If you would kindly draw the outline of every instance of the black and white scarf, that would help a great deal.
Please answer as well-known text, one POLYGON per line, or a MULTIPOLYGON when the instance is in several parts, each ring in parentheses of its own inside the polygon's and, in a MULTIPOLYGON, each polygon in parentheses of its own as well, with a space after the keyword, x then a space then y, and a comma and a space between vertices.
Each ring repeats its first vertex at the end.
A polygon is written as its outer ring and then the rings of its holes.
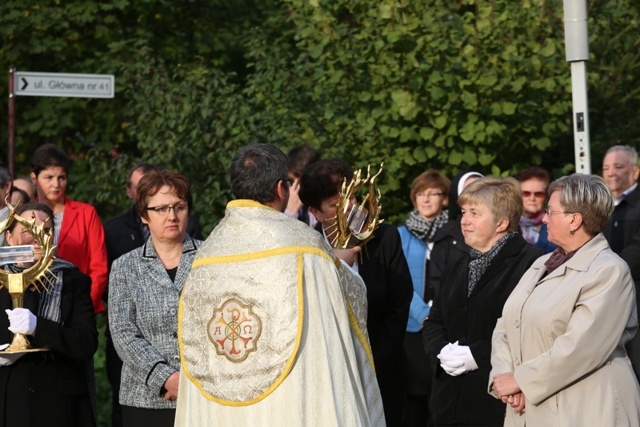
POLYGON ((436 233, 449 219, 448 210, 444 209, 438 217, 430 221, 423 218, 419 213, 417 209, 414 209, 410 214, 408 219, 406 220, 405 224, 408 230, 414 235, 426 244, 432 240, 436 233))
MULTIPOLYGON (((78 269, 75 265, 66 261, 56 258, 49 267, 49 271, 43 281, 51 287, 47 290, 40 290, 41 295, 38 315, 45 318, 56 322, 62 324, 60 304, 61 300, 61 295, 63 283, 63 276, 64 270, 73 269, 78 269)), ((3 267, 12 273, 21 273, 27 268, 21 267, 16 264, 10 264, 3 267)))
POLYGON ((509 232, 495 242, 489 251, 482 253, 472 248, 470 250, 470 255, 472 259, 469 264, 468 283, 468 296, 470 296, 475 287, 493 260, 508 241, 518 233, 513 232, 509 232))

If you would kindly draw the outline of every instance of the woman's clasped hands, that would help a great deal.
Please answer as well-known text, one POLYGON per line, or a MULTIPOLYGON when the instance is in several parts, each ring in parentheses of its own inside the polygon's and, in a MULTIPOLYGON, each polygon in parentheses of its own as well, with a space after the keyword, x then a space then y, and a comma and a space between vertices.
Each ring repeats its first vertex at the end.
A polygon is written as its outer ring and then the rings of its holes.
POLYGON ((496 395, 503 403, 508 404, 513 408, 515 414, 520 414, 525 412, 525 397, 515 380, 514 374, 509 372, 494 376, 493 381, 493 389, 496 395))

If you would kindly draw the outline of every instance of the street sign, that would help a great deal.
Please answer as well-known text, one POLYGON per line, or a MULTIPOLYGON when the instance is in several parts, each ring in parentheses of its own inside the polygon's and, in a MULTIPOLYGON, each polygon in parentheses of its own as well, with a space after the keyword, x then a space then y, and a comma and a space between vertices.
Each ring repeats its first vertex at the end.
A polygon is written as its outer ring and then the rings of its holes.
POLYGON ((14 76, 14 85, 15 95, 24 96, 65 97, 96 98, 114 98, 114 75, 85 74, 46 73, 40 72, 27 72, 15 71, 14 76))

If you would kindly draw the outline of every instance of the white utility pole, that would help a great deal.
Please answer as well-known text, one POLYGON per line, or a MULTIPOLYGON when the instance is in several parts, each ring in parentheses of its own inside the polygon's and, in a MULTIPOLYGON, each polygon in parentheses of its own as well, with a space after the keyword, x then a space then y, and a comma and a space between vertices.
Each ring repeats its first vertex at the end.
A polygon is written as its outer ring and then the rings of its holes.
POLYGON ((578 173, 591 174, 591 165, 588 108, 587 75, 586 62, 589 58, 587 7, 586 0, 564 0, 564 20, 566 59, 571 65, 572 90, 574 147, 575 155, 575 171, 578 173))

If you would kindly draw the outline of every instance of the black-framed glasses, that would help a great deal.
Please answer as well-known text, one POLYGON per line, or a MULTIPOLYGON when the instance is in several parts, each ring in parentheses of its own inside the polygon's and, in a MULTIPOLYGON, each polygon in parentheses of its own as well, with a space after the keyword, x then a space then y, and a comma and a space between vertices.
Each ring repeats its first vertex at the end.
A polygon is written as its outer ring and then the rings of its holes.
POLYGON ((147 207, 146 210, 155 212, 162 216, 167 216, 171 209, 177 216, 184 214, 188 211, 188 206, 184 204, 180 203, 175 205, 166 205, 150 207, 147 207))

